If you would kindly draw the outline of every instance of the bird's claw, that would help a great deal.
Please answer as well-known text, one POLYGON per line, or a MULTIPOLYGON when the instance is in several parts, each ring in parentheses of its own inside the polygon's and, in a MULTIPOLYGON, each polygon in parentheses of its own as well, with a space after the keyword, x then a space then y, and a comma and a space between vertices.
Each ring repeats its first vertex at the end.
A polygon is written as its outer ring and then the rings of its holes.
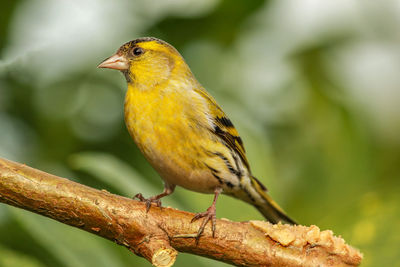
POLYGON ((133 199, 137 198, 140 200, 138 201, 145 202, 146 201, 146 197, 145 199, 141 193, 139 193, 137 194, 133 197, 133 199))
POLYGON ((150 209, 152 203, 156 204, 157 207, 161 207, 161 200, 157 198, 149 197, 151 198, 145 198, 140 192, 133 197, 134 200, 136 198, 140 200, 138 201, 145 202, 146 206, 146 211, 147 213, 150 209))
POLYGON ((211 206, 204 212, 198 213, 192 218, 191 223, 201 218, 205 218, 204 219, 200 227, 199 228, 196 238, 196 243, 198 243, 201 235, 204 231, 206 225, 211 219, 212 229, 212 234, 213 238, 215 237, 216 223, 216 211, 215 206, 211 206))

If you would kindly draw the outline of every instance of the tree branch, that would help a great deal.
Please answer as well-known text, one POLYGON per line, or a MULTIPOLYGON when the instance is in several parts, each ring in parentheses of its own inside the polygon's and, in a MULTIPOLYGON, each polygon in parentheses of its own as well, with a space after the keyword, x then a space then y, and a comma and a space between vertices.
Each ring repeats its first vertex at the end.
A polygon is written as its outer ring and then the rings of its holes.
POLYGON ((194 238, 201 222, 189 223, 194 214, 169 208, 160 208, 153 206, 147 214, 144 203, 95 189, 13 162, 0 158, 0 201, 4 203, 28 210, 106 238, 126 247, 136 254, 142 256, 156 266, 171 266, 175 262, 177 251, 190 253, 211 258, 239 266, 356 266, 360 264, 362 256, 359 251, 345 244, 342 238, 334 237, 331 231, 321 231, 315 226, 307 227, 303 226, 275 225, 263 221, 233 222, 225 219, 217 220, 216 238, 212 238, 211 231, 207 228, 197 245, 194 238))

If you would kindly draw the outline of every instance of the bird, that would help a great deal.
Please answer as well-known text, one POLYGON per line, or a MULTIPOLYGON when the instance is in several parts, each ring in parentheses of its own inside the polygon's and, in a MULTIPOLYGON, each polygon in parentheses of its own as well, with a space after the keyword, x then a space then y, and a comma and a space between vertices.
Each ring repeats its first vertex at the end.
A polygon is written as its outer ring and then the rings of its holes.
POLYGON ((100 63, 97 67, 119 70, 126 77, 127 87, 124 104, 124 120, 129 133, 144 156, 165 182, 163 193, 147 198, 139 193, 134 197, 146 203, 147 213, 153 203, 161 208, 161 198, 173 193, 176 185, 199 193, 214 194, 213 202, 205 212, 196 213, 191 222, 204 218, 198 230, 196 238, 201 236, 208 222, 211 221, 212 236, 215 237, 216 223, 216 202, 221 193, 244 201, 254 206, 270 222, 275 224, 279 222, 290 224, 296 224, 270 196, 266 188, 251 172, 242 140, 232 122, 213 98, 197 80, 182 56, 171 44, 154 37, 143 37, 125 43, 111 56, 100 63))

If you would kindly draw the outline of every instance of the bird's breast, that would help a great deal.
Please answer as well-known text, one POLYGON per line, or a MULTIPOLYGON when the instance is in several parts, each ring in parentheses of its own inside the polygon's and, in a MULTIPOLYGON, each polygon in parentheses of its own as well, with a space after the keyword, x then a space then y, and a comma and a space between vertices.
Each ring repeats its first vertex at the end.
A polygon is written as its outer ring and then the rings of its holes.
POLYGON ((147 155, 150 151, 146 150, 156 150, 160 152, 165 153, 178 146, 190 141, 187 122, 184 112, 184 107, 180 102, 179 97, 177 92, 161 92, 158 90, 140 90, 133 88, 129 88, 126 95, 125 102, 125 122, 129 132, 139 147, 143 148, 143 152, 147 155))
MULTIPOLYGON (((199 126, 197 120, 193 119, 191 112, 201 112, 201 107, 196 107, 196 102, 189 98, 184 92, 177 90, 140 90, 133 87, 129 87, 125 99, 125 121, 128 131, 143 154, 153 167, 157 170, 164 180, 170 183, 179 185, 187 188, 199 182, 197 179, 202 175, 209 175, 202 160, 204 153, 202 143, 206 130, 199 126)), ((188 188, 196 191, 212 191, 213 184, 205 181, 204 185, 199 188, 188 188)))

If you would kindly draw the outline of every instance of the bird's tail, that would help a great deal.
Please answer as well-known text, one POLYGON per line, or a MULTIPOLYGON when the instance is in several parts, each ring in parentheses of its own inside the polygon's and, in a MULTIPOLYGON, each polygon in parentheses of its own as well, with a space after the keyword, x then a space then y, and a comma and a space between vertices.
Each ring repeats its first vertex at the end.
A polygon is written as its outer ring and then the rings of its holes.
POLYGON ((290 218, 276 202, 269 196, 265 187, 257 178, 251 176, 251 183, 253 187, 256 191, 262 200, 263 201, 256 201, 259 202, 255 206, 264 217, 270 222, 275 224, 279 222, 291 224, 298 224, 294 220, 290 218))

